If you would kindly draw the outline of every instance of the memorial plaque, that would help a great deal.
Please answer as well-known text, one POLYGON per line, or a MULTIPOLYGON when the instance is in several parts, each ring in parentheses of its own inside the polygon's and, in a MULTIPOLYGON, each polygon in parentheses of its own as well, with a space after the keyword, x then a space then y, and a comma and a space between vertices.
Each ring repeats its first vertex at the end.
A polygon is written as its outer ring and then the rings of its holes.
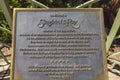
POLYGON ((11 80, 107 80, 106 60, 105 45, 103 22, 103 16, 102 9, 15 9, 14 12, 14 26, 13 33, 14 33, 13 40, 13 58, 11 76, 11 80))

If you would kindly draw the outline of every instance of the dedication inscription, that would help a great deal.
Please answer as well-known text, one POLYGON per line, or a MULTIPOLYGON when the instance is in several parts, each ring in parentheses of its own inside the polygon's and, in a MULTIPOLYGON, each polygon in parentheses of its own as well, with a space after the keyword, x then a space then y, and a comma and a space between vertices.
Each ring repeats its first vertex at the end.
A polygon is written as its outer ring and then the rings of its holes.
POLYGON ((15 9, 14 12, 14 36, 13 46, 14 50, 12 69, 11 75, 11 80, 107 80, 106 73, 106 63, 104 41, 103 31, 102 10, 100 9, 48 9, 50 10, 42 9, 15 9))

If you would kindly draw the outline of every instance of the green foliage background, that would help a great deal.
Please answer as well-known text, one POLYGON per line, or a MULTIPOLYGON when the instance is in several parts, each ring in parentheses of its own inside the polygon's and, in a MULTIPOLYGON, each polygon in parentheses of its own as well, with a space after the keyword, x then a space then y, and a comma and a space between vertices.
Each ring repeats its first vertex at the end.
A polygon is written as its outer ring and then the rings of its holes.
POLYGON ((52 8, 59 8, 57 7, 62 8, 66 8, 75 7, 82 3, 86 1, 87 0, 36 0, 46 5, 47 6, 48 6, 52 8))
MULTIPOLYGON (((24 7, 25 8, 33 6, 32 5, 26 1, 24 0, 5 0, 8 1, 10 9, 13 11, 13 8, 23 8, 24 7)), ((11 46, 11 37, 12 35, 6 31, 0 29, 0 44, 5 44, 11 46)), ((3 13, 3 11, 0 7, 0 27, 2 27, 6 29, 11 31, 12 32, 12 30, 10 28, 10 27, 7 22, 3 13)))

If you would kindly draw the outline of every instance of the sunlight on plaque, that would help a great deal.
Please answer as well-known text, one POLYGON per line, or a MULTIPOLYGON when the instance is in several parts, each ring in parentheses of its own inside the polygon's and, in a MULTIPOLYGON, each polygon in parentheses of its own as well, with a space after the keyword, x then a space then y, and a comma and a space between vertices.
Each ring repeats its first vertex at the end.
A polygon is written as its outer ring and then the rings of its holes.
POLYGON ((13 57, 11 75, 11 80, 107 80, 106 58, 105 47, 104 29, 103 20, 103 14, 102 9, 15 9, 14 12, 14 21, 13 34, 14 32, 13 39, 13 57))

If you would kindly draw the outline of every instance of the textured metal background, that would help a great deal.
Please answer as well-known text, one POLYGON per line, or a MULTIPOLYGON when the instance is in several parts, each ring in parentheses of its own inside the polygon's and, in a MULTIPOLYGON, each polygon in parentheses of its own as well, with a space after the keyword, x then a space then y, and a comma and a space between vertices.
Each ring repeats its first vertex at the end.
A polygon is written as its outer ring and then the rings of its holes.
MULTIPOLYGON (((102 13, 100 9, 91 10, 93 9, 88 10, 84 9, 70 10, 65 10, 59 9, 61 10, 19 10, 17 11, 16 9, 16 16, 14 32, 14 41, 15 41, 14 45, 14 49, 15 51, 13 59, 14 59, 13 64, 11 80, 56 80, 54 79, 53 79, 41 72, 28 72, 28 66, 33 65, 33 66, 46 65, 50 65, 52 64, 48 61, 52 60, 48 58, 40 59, 31 59, 27 56, 23 55, 21 51, 20 52, 20 48, 26 48, 29 43, 26 39, 25 37, 20 37, 20 34, 32 34, 30 33, 39 34, 37 33, 42 34, 43 32, 43 30, 73 30, 73 28, 76 32, 77 33, 81 33, 81 32, 85 33, 90 32, 94 33, 99 34, 99 36, 94 38, 90 41, 90 46, 93 47, 97 47, 99 48, 99 52, 98 50, 95 55, 90 55, 89 58, 71 58, 67 59, 71 62, 71 65, 82 64, 89 64, 92 66, 92 70, 90 71, 82 71, 76 72, 67 79, 55 79, 58 80, 106 80, 106 64, 104 44, 104 35, 102 19, 102 13), (50 27, 46 26, 42 28, 38 28, 37 24, 39 23, 40 19, 44 19, 49 20, 54 19, 51 17, 49 16, 52 14, 63 14, 67 15, 67 17, 63 19, 71 19, 78 20, 78 24, 80 24, 80 28, 76 29, 75 29, 70 26, 68 26, 54 25, 50 27)), ((54 18, 55 19, 62 19, 61 17, 59 18, 54 18)), ((68 52, 70 51, 65 51, 68 52)))

